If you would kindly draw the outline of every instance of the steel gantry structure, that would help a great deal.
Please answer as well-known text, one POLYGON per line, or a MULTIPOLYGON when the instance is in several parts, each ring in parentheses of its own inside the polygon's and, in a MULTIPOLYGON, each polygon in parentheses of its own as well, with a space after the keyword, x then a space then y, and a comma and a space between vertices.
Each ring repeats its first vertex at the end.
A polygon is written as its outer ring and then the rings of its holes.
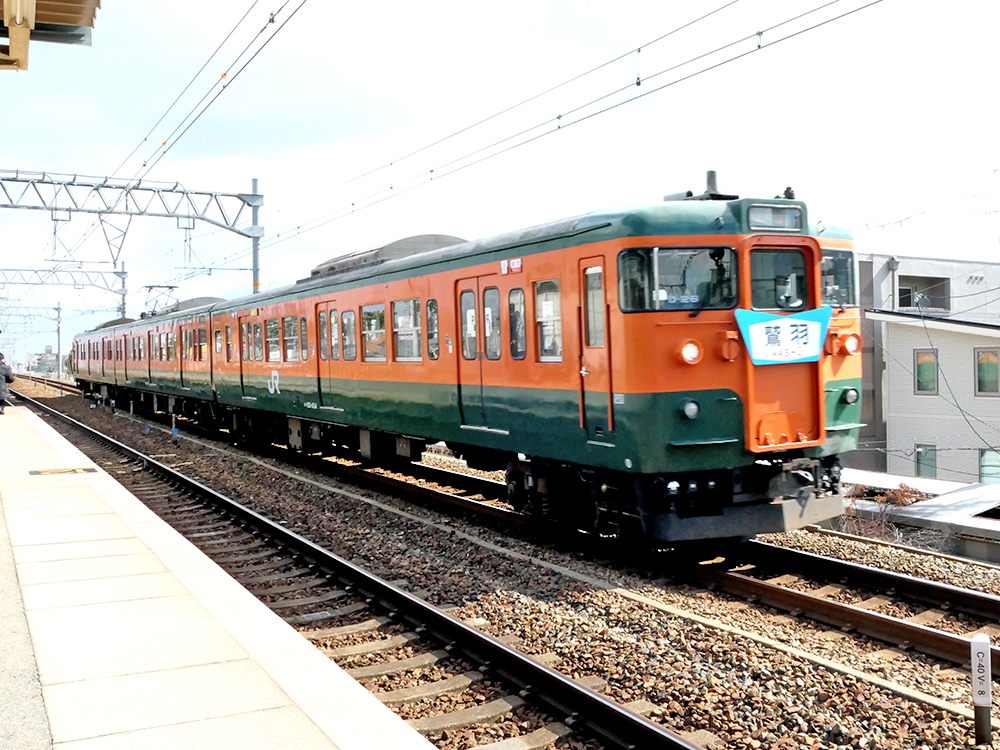
MULTIPOLYGON (((60 213, 87 213, 97 215, 103 223, 105 215, 118 215, 173 218, 180 222, 202 221, 252 239, 253 249, 253 293, 259 293, 259 242, 265 230, 258 223, 258 212, 263 203, 263 196, 257 193, 257 179, 253 180, 251 194, 188 190, 177 183, 156 183, 140 180, 134 183, 126 180, 10 170, 0 170, 0 208, 48 211, 55 222, 60 213), (246 208, 250 208, 250 223, 246 224, 246 208)), ((0 269, 0 283, 21 284, 70 284, 77 287, 95 286, 120 295, 119 315, 125 318, 126 274, 124 270, 107 272, 72 270, 39 271, 24 269, 0 269), (112 285, 117 278, 121 281, 121 289, 115 289, 112 285)), ((117 266, 117 254, 111 253, 117 266)))

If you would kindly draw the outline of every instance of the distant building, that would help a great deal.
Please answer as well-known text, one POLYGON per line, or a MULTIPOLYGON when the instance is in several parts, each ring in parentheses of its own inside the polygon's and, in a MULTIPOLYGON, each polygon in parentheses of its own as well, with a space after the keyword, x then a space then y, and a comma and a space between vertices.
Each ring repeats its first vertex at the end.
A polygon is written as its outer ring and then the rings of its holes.
POLYGON ((959 481, 1000 482, 1000 265, 971 261, 954 261, 883 255, 860 255, 859 270, 864 335, 865 399, 863 421, 867 423, 859 439, 860 450, 844 458, 846 466, 959 481))
POLYGON ((58 357, 53 351, 53 346, 45 346, 45 354, 28 354, 28 364, 30 372, 47 373, 56 373, 58 370, 58 357))

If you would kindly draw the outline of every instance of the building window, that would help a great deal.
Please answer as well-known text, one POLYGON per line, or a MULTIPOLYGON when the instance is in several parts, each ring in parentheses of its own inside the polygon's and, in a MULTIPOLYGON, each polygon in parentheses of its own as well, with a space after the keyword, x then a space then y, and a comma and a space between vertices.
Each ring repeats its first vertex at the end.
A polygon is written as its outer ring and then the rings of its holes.
POLYGON ((916 394, 936 395, 938 391, 938 373, 937 354, 936 350, 914 350, 914 390, 916 394))
POLYGON ((1000 452, 986 449, 980 449, 980 482, 986 484, 1000 484, 1000 452))
POLYGON ((917 444, 915 447, 915 468, 917 477, 936 478, 937 469, 936 454, 936 446, 927 444, 917 444))
POLYGON ((361 320, 364 343, 363 356, 364 361, 386 361, 385 307, 384 303, 362 306, 361 311, 361 320))
POLYGON ((433 360, 438 359, 440 351, 439 342, 438 309, 438 305, 436 299, 431 299, 427 301, 426 309, 427 327, 428 357, 433 360))
POLYGON ((345 360, 356 360, 356 331, 355 312, 352 310, 344 313, 342 317, 343 354, 345 360))
POLYGON ((510 291, 508 298, 510 337, 510 349, 511 357, 515 360, 524 360, 527 349, 526 341, 525 314, 525 296, 523 290, 518 287, 510 291))
POLYGON ((1000 349, 975 349, 976 361, 976 395, 1000 395, 1000 368, 998 364, 1000 360, 1000 349))
POLYGON ((535 283, 535 305, 539 347, 539 359, 543 362, 561 362, 562 358, 561 329, 561 316, 558 280, 548 280, 535 283))
POLYGON ((420 361, 422 357, 421 349, 422 345, 421 330, 420 305, 420 299, 413 299, 393 302, 392 307, 394 342, 394 356, 397 361, 420 361))

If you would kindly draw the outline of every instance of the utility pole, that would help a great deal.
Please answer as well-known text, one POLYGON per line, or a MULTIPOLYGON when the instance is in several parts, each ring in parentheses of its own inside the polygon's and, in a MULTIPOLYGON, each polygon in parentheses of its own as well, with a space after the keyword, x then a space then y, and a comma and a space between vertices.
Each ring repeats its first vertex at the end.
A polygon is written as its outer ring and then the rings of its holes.
POLYGON ((258 178, 252 178, 252 194, 249 203, 251 207, 252 215, 252 270, 253 277, 252 294, 258 294, 260 291, 259 268, 259 247, 260 237, 263 232, 263 228, 257 229, 258 225, 259 209, 263 201, 263 197, 258 195, 258 178))
POLYGON ((57 314, 56 320, 57 324, 57 379, 62 381, 63 372, 63 368, 61 344, 61 303, 60 303, 54 308, 57 314))

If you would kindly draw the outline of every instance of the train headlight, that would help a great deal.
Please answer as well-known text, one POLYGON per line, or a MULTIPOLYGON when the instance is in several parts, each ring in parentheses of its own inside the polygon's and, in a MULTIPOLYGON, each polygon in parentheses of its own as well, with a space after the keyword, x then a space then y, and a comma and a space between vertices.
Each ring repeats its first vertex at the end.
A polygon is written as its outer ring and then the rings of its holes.
POLYGON ((696 364, 701 360, 702 354, 702 349, 699 343, 693 340, 690 340, 682 345, 679 353, 682 360, 688 364, 696 364))
POLYGON ((842 342, 843 349, 847 352, 848 355, 856 355, 861 349, 861 341, 859 336, 853 332, 843 337, 842 342))
POLYGON ((689 419, 696 419, 699 413, 700 408, 697 402, 693 400, 685 400, 680 407, 682 414, 689 419))
POLYGON ((859 394, 857 390, 853 388, 847 388, 842 392, 841 399, 843 403, 850 405, 857 403, 859 399, 859 394))

